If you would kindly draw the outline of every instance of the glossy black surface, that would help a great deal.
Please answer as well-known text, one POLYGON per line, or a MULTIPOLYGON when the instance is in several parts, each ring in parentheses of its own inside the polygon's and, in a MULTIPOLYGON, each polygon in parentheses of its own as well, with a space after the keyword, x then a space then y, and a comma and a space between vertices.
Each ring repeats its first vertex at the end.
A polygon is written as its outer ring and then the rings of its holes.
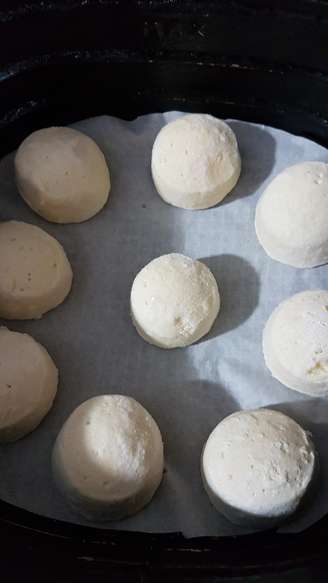
MULTIPOLYGON (((328 147, 328 3, 311 1, 251 2, 197 2, 153 1, 127 2, 99 0, 55 2, 18 2, 0 0, 0 156, 10 151, 33 129, 53 124, 63 124, 87 117, 106 113, 130 119, 146 112, 174 109, 209 112, 220 117, 233 117, 276 126, 311 138, 328 147)), ((241 537, 185 539, 180 533, 165 535, 105 531, 72 525, 37 516, 0 501, 1 566, 13 580, 27 574, 36 578, 46 575, 47 581, 125 581, 222 581, 229 580, 298 581, 326 581, 328 577, 326 544, 328 519, 324 518, 310 529, 297 535, 278 535, 273 532, 241 537)))

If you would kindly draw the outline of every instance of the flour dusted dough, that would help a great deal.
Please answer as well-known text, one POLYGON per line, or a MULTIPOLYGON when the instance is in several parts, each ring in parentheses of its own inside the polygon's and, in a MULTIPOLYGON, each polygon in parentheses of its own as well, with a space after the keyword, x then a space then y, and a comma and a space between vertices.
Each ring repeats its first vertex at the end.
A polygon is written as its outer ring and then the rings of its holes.
POLYGON ((41 229, 33 225, 16 221, 0 222, 0 317, 8 319, 31 319, 40 318, 44 313, 60 304, 65 298, 70 290, 72 282, 72 271, 68 260, 62 247, 58 241, 41 229))
POLYGON ((220 298, 216 280, 207 266, 198 261, 176 253, 161 256, 153 260, 140 271, 134 280, 131 292, 131 311, 133 321, 140 335, 148 342, 162 348, 173 348, 187 346, 198 340, 209 332, 218 314, 220 306, 220 298))
POLYGON ((210 435, 205 445, 202 456, 202 474, 204 486, 213 505, 233 523, 247 526, 262 527, 274 525, 291 515, 299 506, 313 480, 316 463, 315 450, 309 433, 305 431, 293 420, 282 413, 267 409, 261 409, 250 411, 243 411, 232 414, 219 423, 210 435))
POLYGON ((264 192, 257 205, 255 223, 256 233, 261 244, 268 255, 278 261, 296 267, 303 268, 312 267, 326 263, 328 259, 328 164, 321 162, 303 162, 287 168, 275 177, 264 192))
POLYGON ((70 416, 59 433, 54 448, 52 457, 54 477, 59 488, 76 510, 89 519, 104 520, 113 520, 120 519, 137 512, 151 500, 161 481, 163 472, 163 444, 159 428, 149 413, 134 399, 119 395, 102 395, 90 399, 80 405, 70 416))
POLYGON ((234 133, 225 122, 209 115, 201 114, 189 114, 169 123, 160 130, 153 145, 151 166, 153 179, 158 192, 163 199, 174 206, 186 209, 203 209, 211 207, 220 202, 234 187, 240 175, 241 165, 237 141, 234 133))
POLYGON ((19 192, 28 205, 38 214, 49 221, 60 223, 77 223, 87 220, 100 211, 107 201, 110 189, 110 177, 105 158, 99 147, 91 138, 79 131, 65 127, 50 127, 33 133, 23 141, 17 152, 15 160, 16 181, 19 192))
POLYGON ((299 293, 282 302, 272 313, 265 327, 263 335, 263 351, 266 364, 274 377, 287 387, 314 396, 328 395, 328 292, 323 290, 315 291, 311 290, 299 293))
POLYGON ((31 432, 40 423, 51 407, 57 391, 58 377, 58 371, 53 361, 44 347, 38 343, 29 335, 11 331, 1 326, 0 331, 0 442, 9 442, 14 441, 31 432))

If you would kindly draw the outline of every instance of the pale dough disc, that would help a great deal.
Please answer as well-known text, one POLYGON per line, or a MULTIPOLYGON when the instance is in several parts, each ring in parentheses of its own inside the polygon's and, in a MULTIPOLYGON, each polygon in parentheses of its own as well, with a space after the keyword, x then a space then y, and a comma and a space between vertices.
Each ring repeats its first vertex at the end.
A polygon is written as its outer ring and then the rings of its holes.
POLYGON ((66 127, 52 127, 36 131, 24 140, 18 149, 15 159, 16 182, 19 192, 27 204, 38 214, 49 221, 60 223, 79 223, 92 217, 100 211, 107 201, 110 189, 110 179, 108 167, 104 155, 96 143, 91 138, 79 131, 66 127))
POLYGON ((133 321, 139 334, 148 342, 162 348, 170 348, 183 347, 194 343, 209 332, 219 312, 220 306, 220 298, 217 283, 209 268, 201 262, 180 254, 173 253, 161 256, 153 260, 140 271, 134 280, 131 292, 131 312, 133 321))
POLYGON ((37 342, 29 335, 11 331, 1 326, 0 331, 0 442, 9 442, 14 441, 31 432, 42 420, 51 408, 57 391, 58 379, 58 371, 53 361, 44 347, 37 342))
POLYGON ((58 241, 37 226, 17 221, 0 222, 0 317, 8 319, 38 319, 46 312, 62 303, 70 291, 73 277, 71 267, 63 248, 58 241))
POLYGON ((275 177, 261 196, 256 209, 255 228, 259 241, 268 255, 272 258, 285 264, 300 268, 310 268, 328 262, 328 164, 321 162, 303 162, 287 168, 275 177))
POLYGON ((167 202, 174 206, 186 209, 203 209, 211 207, 222 201, 225 196, 233 189, 239 178, 241 169, 241 164, 237 141, 234 132, 225 122, 212 116, 204 114, 189 114, 169 123, 160 130, 153 145, 151 165, 153 179, 159 195, 167 202))
POLYGON ((216 426, 206 442, 202 456, 201 467, 204 487, 214 507, 233 523, 250 527, 268 527, 279 523, 297 510, 313 481, 316 467, 316 452, 309 433, 303 430, 294 420, 279 412, 267 409, 261 409, 250 411, 241 411, 228 416, 216 426))
POLYGON ((279 304, 271 315, 265 327, 263 335, 263 351, 266 364, 273 376, 286 386, 292 389, 314 396, 328 395, 328 292, 323 290, 315 291, 311 290, 296 294, 279 304))
POLYGON ((75 409, 63 426, 58 436, 54 447, 52 461, 54 477, 59 489, 76 510, 89 519, 104 520, 117 520, 137 512, 150 502, 162 479, 163 471, 163 445, 160 430, 151 415, 134 399, 119 395, 101 395, 88 400, 75 409))

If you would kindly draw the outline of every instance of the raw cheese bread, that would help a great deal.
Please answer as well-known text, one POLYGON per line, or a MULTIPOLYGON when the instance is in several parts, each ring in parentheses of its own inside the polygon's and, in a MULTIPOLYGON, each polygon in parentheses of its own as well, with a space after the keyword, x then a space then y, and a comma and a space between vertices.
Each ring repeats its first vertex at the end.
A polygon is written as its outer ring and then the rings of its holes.
POLYGON ((203 209, 211 207, 220 202, 234 187, 238 180, 241 169, 241 164, 237 141, 234 133, 225 122, 209 115, 201 114, 189 114, 169 123, 160 130, 153 145, 151 166, 153 179, 158 192, 164 200, 174 206, 186 209, 203 209))
POLYGON ((284 301, 273 311, 265 327, 263 335, 263 351, 266 364, 273 376, 286 386, 292 389, 314 396, 328 395, 328 291, 311 291, 299 293, 284 301))
POLYGON ((219 423, 210 435, 205 445, 202 456, 202 474, 204 486, 213 505, 233 523, 251 527, 260 527, 273 526, 289 516, 297 509, 313 481, 316 463, 316 452, 309 433, 305 431, 293 420, 282 413, 267 409, 261 409, 250 411, 243 411, 232 414, 219 423))
POLYGON ((16 182, 19 192, 27 204, 38 214, 49 221, 60 223, 77 223, 87 220, 100 211, 107 201, 110 189, 110 179, 109 172, 105 158, 99 147, 91 138, 77 130, 65 127, 50 127, 33 133, 23 141, 16 154, 15 161, 16 182))
POLYGON ((140 271, 134 280, 131 292, 131 312, 133 321, 139 334, 148 342, 162 348, 170 348, 183 347, 194 343, 209 332, 218 314, 220 306, 220 298, 217 284, 213 275, 207 266, 200 262, 180 254, 173 253, 161 256, 153 260, 140 271))
POLYGON ((14 441, 31 432, 40 423, 51 407, 57 391, 58 377, 58 371, 53 361, 44 347, 37 342, 29 335, 11 331, 1 326, 0 331, 0 442, 9 442, 14 441))
POLYGON ((72 271, 64 250, 58 241, 41 229, 33 225, 22 222, 12 221, 0 222, 0 317, 8 319, 34 319, 39 318, 46 312, 62 303, 71 289, 72 279, 72 271))
POLYGON ((268 255, 278 261, 299 268, 307 268, 326 263, 328 259, 328 164, 321 162, 303 162, 287 168, 275 177, 264 192, 257 205, 256 211, 255 226, 258 239, 268 255))
POLYGON ((163 468, 163 445, 160 430, 151 415, 134 399, 119 395, 102 395, 90 399, 78 407, 66 421, 58 436, 54 447, 52 460, 54 477, 60 490, 77 511, 90 520, 116 520, 138 512, 150 501, 162 480, 163 468))

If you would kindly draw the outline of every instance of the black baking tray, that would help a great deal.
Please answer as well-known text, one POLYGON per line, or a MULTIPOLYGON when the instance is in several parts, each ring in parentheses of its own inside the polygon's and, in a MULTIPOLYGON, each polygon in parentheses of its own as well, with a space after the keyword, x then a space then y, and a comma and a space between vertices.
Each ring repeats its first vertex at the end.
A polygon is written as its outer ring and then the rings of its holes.
MULTIPOLYGON (((22 2, 0 0, 0 157, 14 149, 29 132, 48 125, 64 124, 95 115, 108 114, 131 119, 141 114, 171 109, 208 112, 223 118, 237 118, 275 126, 310 138, 328 147, 328 2, 311 0, 279 1, 116 1, 99 0, 22 2)), ((328 581, 328 555, 327 550, 328 516, 300 534, 277 534, 273 531, 238 537, 208 537, 185 539, 181 533, 151 534, 96 529, 74 525, 39 516, 0 501, 1 575, 4 581, 16 581, 23 575, 28 579, 66 582, 81 581, 139 582, 186 581, 328 581)))

